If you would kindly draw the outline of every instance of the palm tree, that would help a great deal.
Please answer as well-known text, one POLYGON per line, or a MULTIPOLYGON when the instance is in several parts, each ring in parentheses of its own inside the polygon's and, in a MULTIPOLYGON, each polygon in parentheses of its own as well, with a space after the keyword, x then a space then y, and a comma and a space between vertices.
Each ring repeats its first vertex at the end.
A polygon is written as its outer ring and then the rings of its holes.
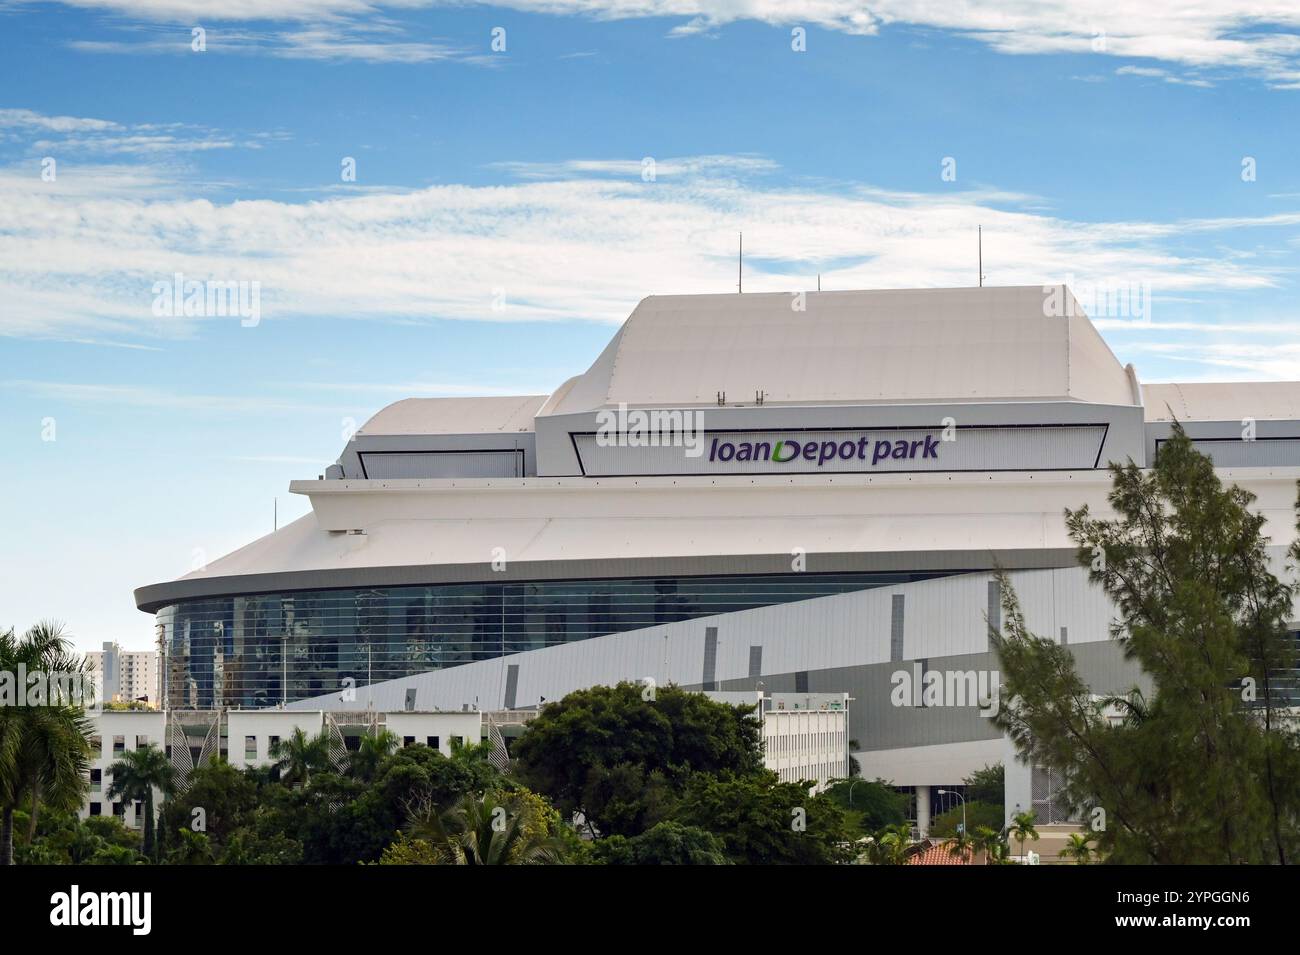
POLYGON ((276 761, 273 768, 279 772, 281 781, 291 786, 299 782, 305 787, 309 784, 311 772, 328 768, 331 741, 326 731, 309 738, 302 728, 296 728, 290 737, 276 741, 270 749, 270 757, 276 761))
POLYGON ((1005 838, 1001 838, 993 844, 989 860, 989 864, 1000 865, 1009 865, 1014 864, 1010 854, 1009 845, 1005 838))
POLYGON ((1024 843, 1026 839, 1036 841, 1040 838, 1035 828, 1036 814, 1032 812, 1022 812, 1013 816, 1011 825, 1008 830, 1011 837, 1017 839, 1020 844, 1020 855, 1023 862, 1024 859, 1024 843))
POLYGON ((45 805, 55 811, 73 812, 81 808, 86 790, 91 754, 89 740, 94 731, 93 724, 80 709, 65 707, 31 707, 25 721, 23 756, 26 795, 31 806, 26 841, 29 846, 35 837, 41 806, 45 805))
POLYGON ((868 859, 873 865, 901 865, 906 863, 907 855, 911 845, 911 826, 905 823, 887 827, 877 832, 873 837, 867 848, 868 859))
POLYGON ((450 759, 470 769, 480 768, 489 771, 494 771, 490 765, 489 758, 494 748, 492 741, 487 739, 476 742, 467 742, 458 737, 453 737, 450 741, 450 759))
POLYGON ((383 760, 394 753, 401 743, 399 737, 391 731, 385 729, 362 737, 358 750, 353 754, 352 763, 353 773, 360 779, 368 781, 373 778, 383 760))
POLYGON ((974 841, 973 836, 966 831, 964 827, 959 826, 955 834, 947 843, 948 855, 965 860, 971 855, 974 841))
POLYGON ((1082 865, 1090 863, 1094 850, 1091 845, 1092 837, 1085 833, 1075 833, 1070 835, 1067 845, 1059 853, 1059 857, 1073 859, 1076 864, 1082 865))
MULTIPOLYGON (((89 786, 90 742, 93 728, 82 707, 67 699, 54 699, 51 693, 42 705, 28 705, 25 699, 8 701, 0 707, 0 866, 13 864, 13 816, 20 804, 26 803, 31 809, 28 833, 29 844, 34 834, 41 805, 68 811, 78 809, 89 786)), ((20 667, 31 673, 44 673, 46 678, 85 674, 85 661, 71 650, 71 644, 58 622, 41 621, 17 639, 12 628, 0 633, 0 671, 9 675, 10 686, 25 693, 26 687, 14 687, 20 667)))
POLYGON ((179 844, 170 851, 168 860, 171 864, 184 865, 209 865, 215 862, 215 854, 208 835, 203 832, 195 832, 182 826, 178 831, 179 844))
POLYGON ((997 858, 999 851, 1003 844, 1001 834, 988 827, 980 826, 975 829, 972 839, 973 846, 976 850, 981 851, 985 854, 985 865, 989 865, 997 858))
POLYGON ((414 837, 429 842, 450 865, 508 865, 557 864, 560 858, 558 841, 528 830, 526 815, 512 798, 489 792, 480 797, 467 793, 446 813, 440 814, 427 802, 416 812, 409 828, 414 837))
POLYGON ((147 858, 154 859, 155 853, 154 789, 161 791, 165 797, 174 794, 176 782, 176 771, 162 750, 152 744, 125 752, 108 768, 113 780, 106 794, 109 801, 143 801, 145 814, 142 851, 147 858))

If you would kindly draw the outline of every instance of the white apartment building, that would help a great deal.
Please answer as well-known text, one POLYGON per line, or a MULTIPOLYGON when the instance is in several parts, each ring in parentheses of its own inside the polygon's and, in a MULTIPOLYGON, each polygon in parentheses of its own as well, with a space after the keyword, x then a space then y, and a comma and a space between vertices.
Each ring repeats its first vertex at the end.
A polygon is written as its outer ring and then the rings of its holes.
POLYGON ((117 642, 105 641, 101 651, 91 651, 86 654, 87 663, 102 679, 102 697, 105 702, 146 702, 151 706, 157 707, 161 700, 161 670, 158 651, 123 651, 117 642))

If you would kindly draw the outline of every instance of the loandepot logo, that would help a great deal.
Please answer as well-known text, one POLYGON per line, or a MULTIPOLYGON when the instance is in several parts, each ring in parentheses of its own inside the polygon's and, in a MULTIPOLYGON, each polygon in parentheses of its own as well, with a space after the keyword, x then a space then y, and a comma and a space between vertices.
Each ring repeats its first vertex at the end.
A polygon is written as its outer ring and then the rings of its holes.
POLYGON ((883 461, 938 460, 939 438, 929 435, 921 439, 877 439, 863 437, 856 440, 823 440, 813 439, 802 441, 787 438, 774 441, 730 441, 714 437, 710 448, 708 460, 712 462, 770 462, 776 464, 786 464, 797 460, 814 464, 819 467, 833 461, 860 461, 874 466, 883 461))
POLYGON ((68 892, 56 892, 51 897, 50 923, 54 926, 72 927, 81 926, 129 926, 136 936, 148 935, 151 930, 151 893, 147 891, 125 892, 81 891, 75 883, 68 892))

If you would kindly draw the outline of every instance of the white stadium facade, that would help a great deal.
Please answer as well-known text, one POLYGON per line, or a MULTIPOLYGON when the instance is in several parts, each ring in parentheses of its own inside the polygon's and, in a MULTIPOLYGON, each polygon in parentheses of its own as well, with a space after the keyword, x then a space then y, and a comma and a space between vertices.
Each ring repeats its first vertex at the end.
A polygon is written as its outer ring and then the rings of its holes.
POLYGON ((1143 679, 1108 633, 1113 608, 1077 564, 1062 513, 1083 504, 1108 513, 1109 462, 1151 463, 1177 418, 1227 480, 1256 494, 1279 559, 1292 534, 1300 452, 1300 383, 1142 384, 1132 366, 1122 366, 1066 288, 1033 287, 646 297, 591 366, 547 396, 406 399, 381 410, 354 435, 325 475, 290 485, 312 503, 305 517, 182 578, 137 589, 137 606, 155 615, 164 652, 164 703, 170 710, 274 707, 314 711, 526 710, 590 685, 634 679, 722 693, 849 695, 849 746, 862 775, 913 789, 919 828, 972 770, 1007 761, 1008 812, 1031 805, 1050 823, 1052 780, 1015 762, 983 705, 998 668, 985 621, 999 625, 996 567, 1007 569, 1034 630, 1068 645, 1096 693, 1124 691, 1143 679), (899 687, 932 671, 950 675, 941 705, 899 687))

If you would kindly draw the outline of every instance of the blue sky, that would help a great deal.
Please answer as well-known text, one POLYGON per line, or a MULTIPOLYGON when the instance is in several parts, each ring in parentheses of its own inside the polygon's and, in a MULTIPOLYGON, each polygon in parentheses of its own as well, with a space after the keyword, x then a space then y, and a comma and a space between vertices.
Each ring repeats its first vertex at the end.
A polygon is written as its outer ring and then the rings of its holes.
POLYGON ((217 20, 196 0, 91 0, 67 4, 0 3, 0 438, 11 452, 3 480, 0 626, 59 616, 87 649, 108 638, 139 648, 152 641, 151 619, 133 608, 132 588, 177 576, 270 530, 276 498, 282 523, 307 510, 286 484, 316 474, 341 451, 344 430, 392 400, 412 395, 545 393, 590 363, 620 320, 644 294, 733 290, 736 232, 745 230, 747 291, 849 287, 967 286, 976 280, 975 227, 983 225, 986 282, 1129 291, 1150 308, 1095 315, 1114 351, 1146 380, 1300 379, 1296 269, 1300 230, 1300 9, 1260 4, 1253 20, 1214 0, 1178 17, 1108 0, 1008 0, 937 11, 922 0, 714 3, 709 0, 520 0, 508 6, 350 0, 229 0, 217 20), (259 320, 155 315, 153 286, 180 271, 190 280, 259 282, 259 320), (356 181, 341 178, 345 157, 355 159, 356 181))

